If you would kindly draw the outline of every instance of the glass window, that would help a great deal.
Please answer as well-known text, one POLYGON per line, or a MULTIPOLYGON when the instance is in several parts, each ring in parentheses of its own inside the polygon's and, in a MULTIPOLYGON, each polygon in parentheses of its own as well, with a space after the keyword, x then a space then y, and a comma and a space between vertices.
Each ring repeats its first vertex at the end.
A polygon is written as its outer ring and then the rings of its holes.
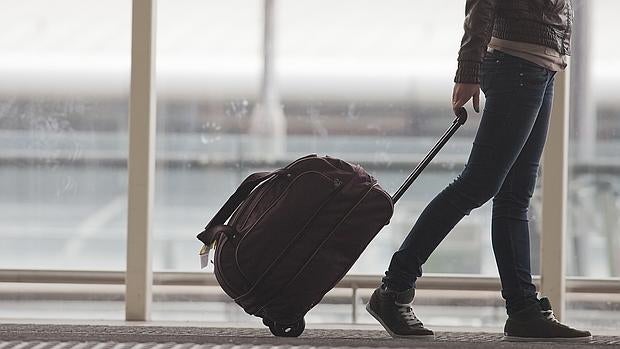
POLYGON ((195 237, 248 173, 257 170, 241 160, 248 119, 256 96, 261 68, 261 34, 262 22, 261 1, 216 1, 188 0, 184 1, 160 0, 158 5, 157 82, 158 89, 157 162, 154 227, 153 261, 155 270, 178 270, 199 271, 198 251, 201 246, 195 237))
MULTIPOLYGON (((611 34, 617 26, 617 19, 614 15, 620 11, 620 3, 613 0, 599 0, 595 1, 577 0, 575 4, 576 17, 573 56, 571 60, 571 101, 569 155, 569 168, 567 254, 567 272, 569 276, 603 279, 620 276, 620 175, 620 102, 617 97, 620 86, 620 49, 611 43, 611 34)), ((616 330, 620 324, 617 315, 620 301, 615 294, 594 295, 588 294, 575 294, 568 297, 567 312, 568 317, 573 323, 616 330)))
MULTIPOLYGON (((127 123, 129 86, 131 2, 126 0, 24 0, 20 1, 0 0, 0 96, 0 269, 17 269, 124 270, 126 258, 127 146, 127 123)), ((16 284, 3 284, 0 305, 0 318, 77 319, 123 319, 122 285, 16 284)))
POLYGON ((597 1, 578 1, 576 11, 579 21, 575 26, 575 55, 571 62, 573 66, 571 93, 571 135, 569 147, 569 195, 568 254, 569 258, 568 275, 600 278, 620 276, 620 257, 617 252, 620 248, 620 222, 618 218, 620 214, 620 154, 619 150, 620 130, 620 105, 616 92, 620 86, 620 50, 614 45, 609 45, 609 33, 614 24, 613 14, 620 10, 620 4, 612 0, 601 0, 597 1))
MULTIPOLYGON (((453 121, 449 102, 462 28, 462 4, 446 7, 438 17, 431 7, 408 1, 344 1, 277 1, 273 13, 273 53, 268 60, 273 72, 263 84, 263 2, 244 3, 208 1, 159 2, 158 75, 159 102, 158 119, 158 159, 154 267, 159 270, 198 270, 198 255, 190 253, 200 246, 195 236, 248 173, 282 166, 296 158, 311 153, 325 154, 361 164, 376 177, 388 192, 394 192, 413 168, 453 121), (264 125, 275 121, 274 132, 284 123, 286 132, 259 154, 277 154, 274 159, 256 157, 256 145, 253 140, 257 124, 264 125)), ((426 203, 458 174, 465 162, 479 118, 473 117, 446 147, 431 166, 399 203, 393 221, 379 235, 353 269, 353 273, 378 274, 383 272, 393 251, 397 248, 426 203)), ((460 224, 429 262, 426 271, 433 272, 496 274, 488 233, 490 215, 488 206, 478 210, 460 224)))
POLYGON ((0 208, 0 268, 62 269, 92 269, 123 270, 125 266, 126 208, 127 109, 130 55, 130 2, 123 0, 100 1, 92 0, 26 0, 17 2, 2 0, 0 6, 0 75, 0 208))

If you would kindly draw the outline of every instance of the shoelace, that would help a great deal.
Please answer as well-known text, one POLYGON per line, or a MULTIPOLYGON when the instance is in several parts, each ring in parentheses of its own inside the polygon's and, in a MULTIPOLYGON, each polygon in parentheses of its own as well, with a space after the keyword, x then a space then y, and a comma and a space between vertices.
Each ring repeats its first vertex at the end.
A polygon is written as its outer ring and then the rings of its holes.
POLYGON ((546 318, 546 319, 551 321, 554 322, 559 323, 559 322, 555 317, 552 310, 549 310, 545 311, 541 311, 546 318))
POLYGON ((397 303, 399 313, 400 313, 403 318, 409 326, 413 326, 421 324, 421 322, 416 316, 413 311, 411 306, 408 304, 399 304, 397 303))
POLYGON ((563 328, 571 329, 572 328, 568 326, 564 324, 563 324, 556 319, 554 315, 552 310, 549 310, 545 311, 541 311, 541 312, 546 318, 548 320, 563 328))

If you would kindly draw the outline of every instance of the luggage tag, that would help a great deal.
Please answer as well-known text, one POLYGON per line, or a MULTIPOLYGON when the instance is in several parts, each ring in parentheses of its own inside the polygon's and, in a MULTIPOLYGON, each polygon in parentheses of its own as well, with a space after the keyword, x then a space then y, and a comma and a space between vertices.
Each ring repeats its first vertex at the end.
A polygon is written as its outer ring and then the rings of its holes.
MULTIPOLYGON (((203 269, 208 266, 210 258, 211 250, 215 249, 215 242, 212 243, 208 245, 203 245, 199 253, 201 269, 203 269)), ((213 263, 212 260, 211 263, 213 263)))

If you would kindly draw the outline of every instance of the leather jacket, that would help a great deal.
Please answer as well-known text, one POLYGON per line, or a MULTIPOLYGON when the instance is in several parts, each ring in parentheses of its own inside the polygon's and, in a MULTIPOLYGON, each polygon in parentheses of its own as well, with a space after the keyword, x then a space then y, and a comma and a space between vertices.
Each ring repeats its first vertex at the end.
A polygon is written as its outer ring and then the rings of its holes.
POLYGON ((493 36, 502 39, 536 44, 545 46, 553 49, 564 55, 570 55, 570 40, 573 14, 571 0, 466 0, 466 15, 464 23, 464 34, 458 56, 458 67, 454 81, 462 83, 479 83, 479 74, 481 63, 492 35, 493 36))

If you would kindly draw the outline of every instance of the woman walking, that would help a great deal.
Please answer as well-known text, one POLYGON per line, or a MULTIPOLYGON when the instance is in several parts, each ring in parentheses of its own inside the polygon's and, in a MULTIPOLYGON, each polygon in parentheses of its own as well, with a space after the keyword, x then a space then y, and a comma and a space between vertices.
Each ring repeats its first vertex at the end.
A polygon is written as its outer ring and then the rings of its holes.
POLYGON ((466 0, 465 31, 460 48, 452 102, 455 113, 471 99, 475 110, 479 113, 479 95, 481 89, 486 97, 485 107, 467 164, 461 174, 429 203, 400 247, 394 254, 381 286, 372 295, 367 309, 393 337, 432 337, 434 332, 424 327, 412 310, 416 279, 422 275, 422 266, 440 243, 459 221, 474 209, 493 199, 492 224, 492 243, 502 285, 502 296, 505 300, 508 317, 504 330, 506 340, 538 340, 545 339, 580 340, 590 338, 590 333, 565 326, 555 319, 548 298, 538 298, 535 286, 532 282, 530 266, 530 248, 527 212, 536 181, 539 164, 546 138, 552 103, 555 72, 565 69, 570 46, 572 14, 570 0, 466 0))

